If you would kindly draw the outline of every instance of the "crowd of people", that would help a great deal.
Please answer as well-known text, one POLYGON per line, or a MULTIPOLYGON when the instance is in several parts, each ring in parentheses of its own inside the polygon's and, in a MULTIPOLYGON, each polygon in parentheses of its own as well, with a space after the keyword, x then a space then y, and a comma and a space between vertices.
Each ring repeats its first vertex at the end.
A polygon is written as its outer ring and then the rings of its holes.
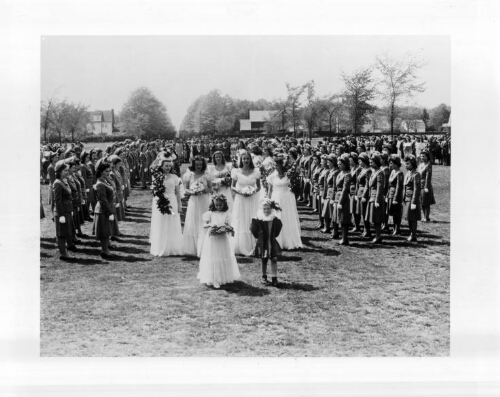
MULTIPOLYGON (((409 242, 417 241, 418 221, 430 222, 430 207, 435 203, 432 181, 432 165, 436 163, 450 165, 451 142, 449 137, 423 139, 403 134, 395 139, 384 136, 318 140, 313 146, 309 141, 288 138, 262 138, 243 140, 233 139, 154 141, 128 140, 110 145, 105 149, 84 150, 83 144, 45 145, 41 147, 41 182, 49 184, 49 201, 61 260, 70 260, 68 251, 77 251, 85 221, 92 223, 91 234, 101 241, 101 257, 112 258, 120 237, 120 222, 127 220, 128 202, 133 187, 152 190, 150 241, 150 254, 157 256, 171 256, 186 255, 200 258, 198 279, 202 283, 218 287, 241 277, 235 255, 258 256, 262 262, 262 282, 267 283, 267 263, 271 260, 272 285, 277 283, 277 262, 282 250, 302 249, 301 229, 297 204, 305 205, 316 215, 318 232, 328 234, 341 245, 349 245, 349 236, 358 234, 370 244, 382 243, 384 232, 400 236, 403 218, 408 222, 409 242), (181 220, 182 199, 187 200, 184 224, 181 220), (189 163, 187 170, 181 174, 182 163, 189 163), (401 169, 404 162, 406 175, 401 169)), ((41 217, 45 217, 41 201, 41 217)))

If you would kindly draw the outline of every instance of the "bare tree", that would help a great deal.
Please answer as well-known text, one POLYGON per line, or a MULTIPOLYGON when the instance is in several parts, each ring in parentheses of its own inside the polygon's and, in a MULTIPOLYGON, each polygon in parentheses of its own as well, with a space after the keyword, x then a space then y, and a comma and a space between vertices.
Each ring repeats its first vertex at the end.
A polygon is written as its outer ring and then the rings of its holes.
POLYGON ((372 76, 373 71, 373 67, 368 67, 364 68, 361 68, 349 74, 342 73, 342 77, 345 85, 345 90, 344 94, 345 100, 344 105, 349 117, 349 118, 354 134, 360 131, 363 125, 368 119, 367 115, 373 112, 374 108, 369 102, 375 97, 376 91, 376 83, 372 76))
POLYGON ((414 54, 407 54, 404 60, 394 60, 386 56, 380 57, 376 57, 376 66, 381 75, 380 83, 381 89, 380 93, 382 97, 386 102, 388 111, 388 117, 392 136, 394 131, 394 122, 398 114, 397 104, 404 98, 410 98, 421 92, 425 92, 425 83, 418 81, 417 73, 426 63, 423 61, 417 60, 414 54))
POLYGON ((300 105, 300 99, 307 87, 307 84, 300 86, 293 87, 288 83, 286 83, 288 93, 286 101, 287 105, 287 112, 291 120, 292 125, 293 129, 293 135, 296 139, 296 131, 299 124, 301 118, 300 105))

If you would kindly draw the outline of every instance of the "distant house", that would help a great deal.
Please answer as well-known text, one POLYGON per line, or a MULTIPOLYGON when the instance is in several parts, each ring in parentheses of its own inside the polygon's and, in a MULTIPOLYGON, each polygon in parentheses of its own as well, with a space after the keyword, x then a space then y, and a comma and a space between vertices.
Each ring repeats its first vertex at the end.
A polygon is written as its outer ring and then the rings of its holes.
POLYGON ((276 110, 250 110, 248 119, 240 119, 240 132, 255 132, 253 133, 265 132, 269 133, 280 129, 282 125, 281 119, 282 111, 276 110))
POLYGON ((423 120, 419 120, 415 119, 416 120, 403 120, 401 124, 401 131, 406 132, 425 132, 426 130, 425 124, 423 120))
POLYGON ((96 134, 112 135, 113 133, 118 131, 115 127, 114 110, 113 109, 109 110, 104 110, 106 111, 97 110, 90 113, 91 118, 91 122, 87 126, 87 130, 89 133, 96 134))
POLYGON ((368 116, 369 120, 367 123, 363 124, 361 132, 366 133, 380 133, 384 131, 390 130, 390 125, 385 114, 377 112, 373 113, 368 116))

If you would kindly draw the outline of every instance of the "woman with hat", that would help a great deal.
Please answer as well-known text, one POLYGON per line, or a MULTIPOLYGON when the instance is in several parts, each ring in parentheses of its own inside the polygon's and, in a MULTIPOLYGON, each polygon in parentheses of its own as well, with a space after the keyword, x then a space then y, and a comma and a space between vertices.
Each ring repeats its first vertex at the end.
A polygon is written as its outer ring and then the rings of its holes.
POLYGON ((111 256, 109 241, 115 234, 115 216, 116 212, 115 201, 115 191, 110 182, 109 174, 111 169, 110 163, 101 160, 96 165, 96 173, 97 181, 94 187, 97 201, 94 213, 94 219, 93 230, 96 236, 101 241, 101 257, 106 258, 110 258, 111 256))
POLYGON ((311 179, 312 186, 311 191, 311 196, 312 208, 313 212, 318 212, 319 206, 318 208, 319 188, 319 176, 323 170, 321 162, 321 152, 317 151, 313 156, 312 172, 311 179))
POLYGON ((402 234, 401 233, 402 205, 403 205, 403 182, 404 178, 403 173, 400 169, 401 165, 401 160, 399 156, 395 154, 392 154, 389 159, 389 165, 391 172, 388 183, 389 187, 387 197, 386 217, 392 216, 394 228, 392 235, 394 236, 402 234))
POLYGON ((76 158, 71 157, 64 160, 68 166, 68 171, 66 179, 71 190, 72 198, 73 212, 72 210, 73 218, 73 225, 75 229, 74 243, 79 243, 82 241, 75 237, 85 237, 81 229, 81 226, 84 222, 81 206, 82 199, 81 192, 81 186, 75 175, 76 171, 76 158))
POLYGON ((89 164, 90 162, 90 153, 84 150, 80 155, 80 172, 83 179, 85 183, 85 190, 86 202, 83 206, 84 216, 85 220, 92 221, 90 217, 90 213, 95 205, 95 200, 93 190, 93 186, 95 182, 94 178, 94 174, 89 164))
POLYGON ((327 163, 328 155, 321 155, 321 162, 320 167, 321 171, 318 178, 318 184, 317 205, 319 220, 318 224, 317 229, 321 229, 325 228, 325 221, 323 215, 323 203, 325 192, 325 183, 326 177, 329 172, 329 169, 327 163))
POLYGON ((366 219, 367 208, 368 204, 369 194, 369 181, 371 177, 372 171, 370 167, 370 160, 368 155, 365 151, 359 154, 358 161, 361 170, 358 175, 356 191, 356 212, 362 218, 364 231, 363 229, 362 237, 367 238, 371 238, 370 221, 366 219))
POLYGON ((334 226, 334 232, 340 225, 342 232, 342 238, 340 242, 341 245, 348 245, 348 229, 351 222, 350 202, 349 198, 351 175, 349 168, 349 155, 345 153, 338 158, 338 167, 340 171, 335 180, 335 196, 333 204, 332 218, 332 222, 334 226))
POLYGON ((359 166, 358 161, 359 156, 356 152, 352 152, 348 155, 349 159, 349 164, 351 177, 350 182, 349 193, 350 201, 349 205, 351 214, 354 221, 354 228, 351 232, 360 232, 360 225, 361 217, 359 212, 358 214, 357 195, 357 191, 358 177, 361 171, 361 167, 359 166))
POLYGON ((430 222, 430 206, 436 203, 434 196, 433 188, 432 183, 432 165, 430 161, 430 155, 428 150, 423 149, 420 156, 421 162, 418 167, 417 171, 421 174, 421 202, 422 210, 424 217, 423 222, 430 222))
POLYGON ((120 222, 125 220, 124 195, 125 186, 121 175, 118 169, 118 165, 122 162, 121 158, 118 155, 114 154, 108 157, 111 168, 109 174, 109 175, 113 182, 116 189, 116 205, 115 203, 117 220, 120 222))
POLYGON ((54 167, 55 173, 55 179, 52 188, 53 192, 54 218, 56 229, 57 242, 61 260, 66 260, 70 259, 66 248, 69 248, 73 250, 76 249, 73 242, 74 236, 74 230, 72 212, 73 212, 72 193, 71 189, 68 183, 67 184, 68 166, 63 159, 58 161, 54 167))
POLYGON ((416 234, 417 232, 417 225, 421 218, 420 192, 421 188, 421 178, 420 173, 417 172, 417 161, 415 156, 411 155, 406 155, 405 160, 406 168, 408 171, 405 176, 404 181, 404 214, 409 223, 410 235, 407 241, 416 242, 417 240, 416 234))
POLYGON ((53 210, 53 186, 56 178, 55 171, 55 165, 59 159, 59 156, 57 152, 50 152, 48 159, 50 163, 47 168, 47 173, 49 181, 48 199, 48 203, 51 207, 52 212, 53 210))
MULTIPOLYGON (((328 155, 327 163, 328 171, 325 178, 325 187, 324 191, 323 202, 322 215, 324 219, 325 227, 321 232, 324 233, 331 233, 331 224, 333 204, 335 197, 335 192, 334 194, 336 177, 340 171, 338 167, 337 157, 332 153, 328 155)), ((332 235, 336 236, 333 238, 338 238, 338 230, 332 235)))
MULTIPOLYGON (((384 152, 380 154, 381 161, 381 165, 380 169, 384 176, 384 187, 383 196, 387 204, 387 195, 389 188, 389 178, 391 173, 391 169, 389 167, 389 155, 385 149, 384 152)), ((384 233, 389 231, 388 218, 387 209, 385 215, 384 213, 383 229, 384 233)))
POLYGON ((372 169, 372 174, 369 180, 368 186, 369 188, 369 198, 366 212, 365 219, 374 224, 375 232, 375 237, 372 241, 372 243, 382 243, 381 232, 381 226, 384 221, 385 215, 385 203, 384 188, 385 178, 382 170, 380 169, 381 165, 381 158, 378 152, 373 152, 370 158, 370 166, 372 169))

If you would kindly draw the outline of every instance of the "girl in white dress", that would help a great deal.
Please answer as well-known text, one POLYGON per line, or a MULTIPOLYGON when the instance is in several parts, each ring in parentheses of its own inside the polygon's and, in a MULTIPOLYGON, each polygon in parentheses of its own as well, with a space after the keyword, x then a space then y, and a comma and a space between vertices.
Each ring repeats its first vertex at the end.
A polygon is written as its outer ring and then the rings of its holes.
POLYGON ((277 240, 281 248, 285 250, 290 250, 302 248, 300 223, 299 216, 296 205, 296 200, 295 196, 291 191, 289 187, 289 179, 286 174, 283 155, 275 158, 276 170, 269 175, 267 179, 269 187, 269 197, 280 205, 282 210, 278 215, 282 221, 283 227, 281 233, 277 236, 277 240))
POLYGON ((153 197, 150 234, 150 254, 157 256, 163 256, 182 255, 182 230, 179 209, 181 209, 181 179, 173 173, 173 163, 172 158, 162 158, 159 163, 158 177, 153 182, 153 192, 157 191, 156 186, 157 183, 162 183, 164 188, 163 196, 169 200, 170 208, 170 214, 164 213, 157 207, 161 197, 153 197))
POLYGON ((262 163, 260 167, 261 173, 261 185, 262 187, 260 197, 261 200, 268 197, 267 176, 269 176, 272 171, 275 167, 275 163, 272 157, 272 149, 269 147, 265 147, 263 150, 263 159, 262 163), (265 178, 265 183, 263 183, 265 178))
POLYGON ((229 212, 232 213, 233 201, 233 193, 231 187, 231 175, 232 163, 226 163, 224 157, 223 153, 221 151, 217 151, 212 155, 213 166, 209 168, 209 173, 211 178, 212 184, 212 188, 215 194, 220 194, 224 195, 227 199, 227 203, 229 208, 229 212))
POLYGON ((193 158, 190 166, 184 175, 185 193, 189 198, 184 225, 183 240, 183 251, 185 255, 199 256, 201 247, 200 245, 203 234, 203 221, 202 216, 208 209, 210 202, 210 194, 212 190, 211 185, 210 176, 206 170, 207 166, 205 159, 198 155, 193 158))
POLYGON ((197 276, 200 282, 218 288, 222 285, 233 282, 241 277, 235 255, 230 243, 228 234, 232 234, 233 230, 231 226, 231 216, 228 210, 228 204, 226 196, 220 194, 213 196, 209 207, 209 211, 203 214, 204 227, 206 232, 201 244, 201 252, 199 266, 199 272, 197 276))
POLYGON ((246 256, 252 255, 255 245, 255 240, 250 231, 251 220, 255 217, 259 208, 259 192, 261 188, 260 181, 260 171, 254 167, 250 153, 247 151, 241 155, 239 168, 232 170, 232 188, 235 193, 232 216, 232 224, 235 233, 234 244, 235 253, 246 256))

